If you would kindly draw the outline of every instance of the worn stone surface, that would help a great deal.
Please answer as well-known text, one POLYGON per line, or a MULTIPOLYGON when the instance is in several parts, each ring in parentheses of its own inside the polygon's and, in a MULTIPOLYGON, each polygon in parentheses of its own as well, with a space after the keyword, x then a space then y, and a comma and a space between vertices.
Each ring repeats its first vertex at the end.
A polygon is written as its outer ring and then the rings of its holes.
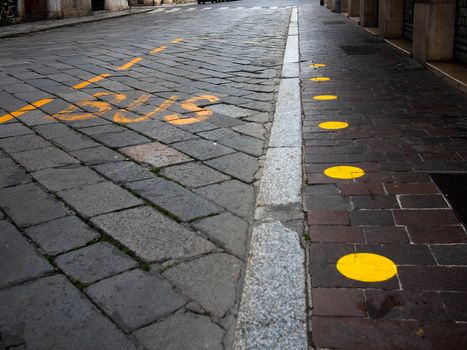
POLYGON ((175 292, 169 284, 158 276, 141 270, 133 270, 96 283, 84 290, 106 313, 115 322, 126 331, 130 331, 155 321, 180 308, 186 303, 186 299, 182 296, 175 292))
POLYGON ((104 182, 86 186, 79 189, 74 189, 57 193, 60 197, 83 216, 90 217, 117 210, 136 206, 143 203, 142 201, 123 189, 109 182, 104 182))
POLYGON ((234 150, 214 142, 209 141, 205 140, 191 140, 187 141, 176 143, 171 146, 189 155, 194 158, 201 160, 206 160, 212 158, 218 157, 224 155, 235 152, 234 150))
POLYGON ((34 149, 43 148, 51 146, 51 143, 39 136, 34 134, 26 134, 28 135, 11 137, 11 138, 0 139, 0 148, 4 150, 5 152, 12 153, 30 150, 34 149))
POLYGON ((0 206, 12 219, 16 224, 22 227, 41 223, 67 215, 68 211, 64 205, 35 184, 27 184, 6 188, 0 190, 0 206))
POLYGON ((142 163, 146 163, 156 167, 162 167, 175 164, 187 162, 191 160, 191 158, 176 150, 157 142, 131 147, 121 148, 120 151, 137 161, 142 163))
POLYGON ((48 168, 78 163, 78 161, 66 153, 57 148, 53 147, 48 147, 50 148, 45 148, 34 150, 16 153, 12 154, 12 157, 29 171, 33 171, 48 168))
POLYGON ((70 154, 86 164, 90 165, 94 165, 111 162, 118 162, 126 159, 122 155, 110 149, 103 146, 99 146, 99 147, 80 150, 70 152, 70 154))
POLYGON ((236 293, 235 286, 239 278, 242 264, 240 260, 227 254, 219 253, 221 254, 211 254, 186 263, 182 263, 164 272, 163 275, 166 277, 191 298, 200 303, 200 305, 210 313, 218 317, 222 317, 229 309, 234 306, 236 293))
POLYGON ((72 165, 58 168, 44 169, 33 173, 35 180, 52 192, 56 192, 81 187, 99 182, 105 181, 105 179, 101 177, 95 172, 90 169, 90 168, 77 165, 72 165))
POLYGON ((0 160, 0 188, 30 182, 30 178, 23 169, 18 166, 10 159, 6 158, 0 160))
POLYGON ((63 276, 56 275, 38 280, 31 283, 0 291, 0 313, 4 316, 0 317, 0 330, 3 340, 7 346, 25 343, 28 348, 45 350, 53 348, 74 350, 83 349, 104 350, 130 350, 136 348, 113 323, 106 319, 98 309, 93 305, 63 276))
POLYGON ((251 217, 254 205, 254 194, 253 187, 245 184, 236 180, 230 180, 232 181, 227 181, 220 184, 216 184, 196 189, 194 190, 201 195, 226 208, 235 214, 245 218, 251 217))
POLYGON ((253 181, 255 173, 257 172, 259 166, 257 159, 241 152, 231 154, 210 160, 206 162, 206 164, 218 170, 228 174, 242 181, 249 183, 253 181))
POLYGON ((217 105, 213 105, 209 107, 215 112, 218 113, 234 118, 247 117, 251 115, 256 113, 255 111, 244 108, 241 108, 233 105, 223 104, 219 104, 217 105))
POLYGON ((133 251, 140 258, 148 262, 162 261, 172 259, 180 259, 200 255, 212 251, 214 245, 198 236, 184 227, 165 217, 150 207, 142 207, 96 217, 92 219, 92 223, 133 251))
POLYGON ((183 314, 177 314, 165 320, 136 331, 134 334, 139 341, 149 350, 164 349, 186 349, 195 350, 199 349, 214 350, 219 350, 223 349, 222 341, 223 331, 219 326, 215 324, 206 316, 198 315, 191 313, 185 313, 183 314))
POLYGON ((53 271, 53 267, 44 259, 40 256, 15 227, 11 224, 5 221, 0 221, 0 283, 0 288, 4 288, 10 285, 30 279, 39 277, 45 273, 53 271))
POLYGON ((161 174, 177 182, 186 187, 193 188, 204 186, 224 181, 230 179, 230 177, 206 166, 201 163, 190 162, 185 164, 177 165, 162 169, 161 174))
POLYGON ((26 231, 27 235, 49 255, 54 255, 79 247, 83 246, 89 242, 99 237, 99 233, 89 227, 76 216, 67 216, 28 228, 26 231))
POLYGON ((225 213, 200 220, 193 224, 196 228, 205 233, 210 237, 218 242, 229 251, 239 257, 243 257, 245 255, 248 227, 247 222, 229 213, 225 213))
POLYGON ((154 175, 147 169, 133 162, 117 162, 113 163, 108 163, 95 166, 93 168, 101 174, 115 182, 119 183, 123 183, 135 181, 142 180, 154 177, 154 175))
POLYGON ((137 266, 136 262, 128 256, 110 244, 105 242, 100 242, 62 255, 60 255, 55 261, 58 267, 66 274, 72 278, 85 284, 92 283, 96 281, 122 272, 137 266))
POLYGON ((199 217, 203 217, 223 211, 220 207, 200 196, 171 181, 161 178, 155 178, 147 180, 139 181, 128 184, 130 188, 141 196, 158 206, 168 211, 183 221, 189 221, 199 217))

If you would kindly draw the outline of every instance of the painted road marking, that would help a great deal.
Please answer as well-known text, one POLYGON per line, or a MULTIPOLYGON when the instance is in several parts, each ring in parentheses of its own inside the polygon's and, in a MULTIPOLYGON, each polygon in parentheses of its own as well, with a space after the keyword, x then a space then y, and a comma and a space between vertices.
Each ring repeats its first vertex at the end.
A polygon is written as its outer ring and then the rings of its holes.
POLYGON ((327 64, 319 63, 313 63, 311 64, 307 67, 312 68, 319 68, 327 66, 325 65, 327 64))
POLYGON ((323 101, 336 100, 338 97, 335 95, 318 95, 313 97, 314 100, 323 101))
POLYGON ((166 48, 167 50, 167 46, 163 46, 163 45, 150 51, 149 54, 154 55, 165 50, 166 48))
POLYGON ((323 173, 329 177, 339 179, 355 179, 364 176, 365 172, 360 168, 352 166, 335 166, 325 169, 323 173))
POLYGON ((194 117, 184 117, 181 115, 176 113, 171 115, 165 116, 164 120, 169 123, 175 125, 187 125, 204 121, 211 117, 213 113, 212 111, 206 108, 202 108, 198 106, 195 102, 199 101, 206 100, 212 103, 219 101, 219 98, 213 95, 201 95, 203 96, 198 96, 188 99, 181 103, 181 107, 186 110, 193 112, 197 115, 194 117))
POLYGON ((346 122, 336 121, 330 121, 328 122, 323 122, 319 124, 319 127, 323 129, 330 130, 335 130, 347 128, 350 125, 346 122))
POLYGON ((162 8, 160 8, 149 12, 150 13, 158 13, 166 10, 162 8))
POLYGON ((317 82, 324 82, 329 81, 332 79, 328 77, 314 77, 309 79, 312 81, 317 82))
POLYGON ((171 41, 172 44, 176 44, 184 41, 184 39, 182 38, 176 38, 176 39, 171 41))
POLYGON ((336 265, 337 269, 341 274, 350 279, 365 282, 380 282, 388 280, 394 277, 397 273, 397 267, 393 261, 383 256, 370 253, 351 253, 340 258, 336 265))
POLYGON ((109 74, 102 74, 80 83, 73 86, 74 89, 81 89, 93 83, 97 82, 106 78, 110 76, 109 74))
POLYGON ((212 9, 212 7, 205 7, 207 8, 203 8, 200 10, 204 11, 212 9))
POLYGON ((181 10, 181 8, 176 8, 172 9, 166 12, 167 13, 171 13, 176 12, 181 10))
POLYGON ((223 7, 219 8, 219 10, 225 10, 230 8, 228 7, 223 7))
POLYGON ((25 106, 15 111, 6 114, 0 117, 0 124, 8 121, 14 118, 16 118, 28 112, 36 109, 40 107, 53 101, 53 99, 41 99, 25 106))
POLYGON ((141 61, 143 59, 140 57, 136 57, 138 58, 135 58, 123 65, 119 67, 118 68, 119 71, 126 70, 127 70, 137 63, 141 61))
POLYGON ((273 6, 269 7, 269 9, 278 9, 278 7, 276 6, 273 6))

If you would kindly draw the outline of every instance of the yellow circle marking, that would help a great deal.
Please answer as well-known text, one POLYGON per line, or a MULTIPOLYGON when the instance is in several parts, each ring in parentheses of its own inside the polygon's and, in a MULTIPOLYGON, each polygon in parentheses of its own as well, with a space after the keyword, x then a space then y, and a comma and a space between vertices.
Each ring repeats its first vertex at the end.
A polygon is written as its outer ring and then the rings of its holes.
POLYGON ((312 68, 316 68, 325 67, 326 65, 327 64, 319 63, 313 63, 311 64, 307 67, 312 68))
POLYGON ((333 166, 335 167, 326 168, 328 169, 324 170, 324 174, 332 178, 341 179, 355 179, 361 177, 366 173, 360 168, 352 166, 333 166))
POLYGON ((331 78, 327 77, 314 77, 309 79, 312 81, 317 82, 325 82, 331 80, 331 78))
POLYGON ((350 125, 346 122, 336 121, 330 121, 328 122, 323 122, 319 124, 319 127, 323 129, 330 130, 335 130, 347 128, 350 125))
POLYGON ((338 97, 334 95, 318 95, 313 97, 314 100, 324 101, 331 100, 336 100, 338 97))
POLYGON ((340 258, 336 265, 337 269, 341 274, 350 279, 365 282, 380 282, 388 280, 395 276, 397 273, 397 267, 393 261, 383 256, 370 253, 351 253, 340 258))

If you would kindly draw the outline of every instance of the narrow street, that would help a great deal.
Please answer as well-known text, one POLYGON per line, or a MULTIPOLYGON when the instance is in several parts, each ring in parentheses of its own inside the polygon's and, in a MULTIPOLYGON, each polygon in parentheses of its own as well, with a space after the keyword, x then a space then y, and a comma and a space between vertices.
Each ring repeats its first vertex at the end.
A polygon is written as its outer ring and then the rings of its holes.
POLYGON ((281 349, 467 349, 467 235, 460 200, 466 196, 466 181, 448 176, 467 174, 467 96, 352 21, 321 6, 317 0, 244 0, 157 8, 145 13, 64 27, 0 40, 0 349, 130 350, 135 349, 281 349))

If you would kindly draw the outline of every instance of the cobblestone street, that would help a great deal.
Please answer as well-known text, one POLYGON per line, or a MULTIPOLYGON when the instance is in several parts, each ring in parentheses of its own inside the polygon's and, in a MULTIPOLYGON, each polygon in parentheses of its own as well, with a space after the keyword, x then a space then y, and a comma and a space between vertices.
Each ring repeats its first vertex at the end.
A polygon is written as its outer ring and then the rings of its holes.
POLYGON ((131 15, 106 13, 94 18, 32 22, 9 26, 0 36, 0 350, 161 350, 216 349, 256 350, 467 349, 467 244, 465 199, 467 195, 467 96, 344 15, 332 12, 314 0, 241 0, 219 3, 142 7, 131 15))

